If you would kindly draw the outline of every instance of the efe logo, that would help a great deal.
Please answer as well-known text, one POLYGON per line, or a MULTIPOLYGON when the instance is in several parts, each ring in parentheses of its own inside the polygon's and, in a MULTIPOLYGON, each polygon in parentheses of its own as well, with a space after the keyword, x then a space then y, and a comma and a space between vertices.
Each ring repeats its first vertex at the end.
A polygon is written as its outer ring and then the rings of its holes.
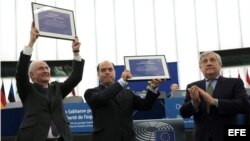
POLYGON ((228 129, 228 136, 246 136, 246 129, 228 129))

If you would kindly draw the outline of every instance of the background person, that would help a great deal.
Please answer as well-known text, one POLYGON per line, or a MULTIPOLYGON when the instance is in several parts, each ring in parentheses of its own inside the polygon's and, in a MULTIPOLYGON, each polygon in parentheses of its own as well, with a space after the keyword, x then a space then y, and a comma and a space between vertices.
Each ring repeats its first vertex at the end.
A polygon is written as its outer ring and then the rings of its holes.
POLYGON ((174 91, 179 90, 179 85, 176 83, 172 83, 170 86, 170 93, 166 96, 169 98, 173 96, 173 92, 176 92, 174 91))

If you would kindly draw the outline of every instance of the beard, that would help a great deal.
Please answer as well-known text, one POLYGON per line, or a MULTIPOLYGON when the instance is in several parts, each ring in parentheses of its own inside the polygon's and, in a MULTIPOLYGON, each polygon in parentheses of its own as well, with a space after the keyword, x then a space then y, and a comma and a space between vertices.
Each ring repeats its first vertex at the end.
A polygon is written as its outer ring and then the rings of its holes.
POLYGON ((101 84, 107 87, 108 86, 112 85, 114 83, 114 79, 110 77, 108 77, 104 78, 101 82, 101 84))

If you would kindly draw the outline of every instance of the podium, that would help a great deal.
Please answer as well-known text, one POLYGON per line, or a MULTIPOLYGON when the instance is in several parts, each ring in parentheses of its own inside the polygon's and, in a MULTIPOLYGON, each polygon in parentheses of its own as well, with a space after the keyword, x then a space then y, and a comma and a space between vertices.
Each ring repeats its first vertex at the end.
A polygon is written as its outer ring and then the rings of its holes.
POLYGON ((134 130, 136 134, 136 141, 146 141, 144 140, 151 141, 160 141, 164 140, 169 141, 185 141, 185 135, 184 122, 182 118, 176 118, 174 119, 162 119, 142 120, 134 120, 134 130))
MULTIPOLYGON (((183 90, 180 90, 176 91, 174 95, 172 97, 168 98, 166 98, 164 102, 165 102, 165 111, 166 115, 165 116, 167 119, 182 118, 180 114, 180 109, 182 105, 184 102, 185 95, 185 91, 183 90)), ((193 117, 189 117, 191 118, 184 118, 184 127, 190 129, 194 128, 194 122, 193 117)))
MULTIPOLYGON (((133 117, 134 120, 152 119, 158 119, 165 118, 165 108, 164 99, 166 96, 167 95, 163 92, 161 92, 160 96, 157 98, 153 105, 151 110, 147 111, 135 111, 133 117)), ((143 91, 135 93, 137 95, 141 97, 145 97, 146 95, 146 91, 143 91)))
MULTIPOLYGON (((92 132, 92 114, 90 109, 86 103, 64 103, 65 112, 67 117, 70 122, 70 126, 72 134, 83 133, 87 133, 92 132)), ((23 118, 24 116, 25 111, 21 104, 19 103, 11 103, 11 105, 7 106, 10 108, 1 109, 1 136, 16 136, 23 118)))

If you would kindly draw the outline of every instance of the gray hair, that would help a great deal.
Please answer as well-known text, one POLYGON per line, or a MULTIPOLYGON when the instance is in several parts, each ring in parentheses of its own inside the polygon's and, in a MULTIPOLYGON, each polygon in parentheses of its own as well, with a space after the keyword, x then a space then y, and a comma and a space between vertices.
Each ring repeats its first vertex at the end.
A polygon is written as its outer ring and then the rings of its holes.
POLYGON ((32 61, 29 66, 28 73, 29 77, 30 76, 30 72, 33 72, 36 68, 36 61, 32 61))
POLYGON ((199 63, 200 67, 202 63, 202 59, 208 55, 211 54, 215 55, 216 58, 219 63, 220 66, 222 66, 222 62, 221 58, 219 54, 212 51, 205 51, 207 52, 202 52, 204 53, 200 54, 199 63))

